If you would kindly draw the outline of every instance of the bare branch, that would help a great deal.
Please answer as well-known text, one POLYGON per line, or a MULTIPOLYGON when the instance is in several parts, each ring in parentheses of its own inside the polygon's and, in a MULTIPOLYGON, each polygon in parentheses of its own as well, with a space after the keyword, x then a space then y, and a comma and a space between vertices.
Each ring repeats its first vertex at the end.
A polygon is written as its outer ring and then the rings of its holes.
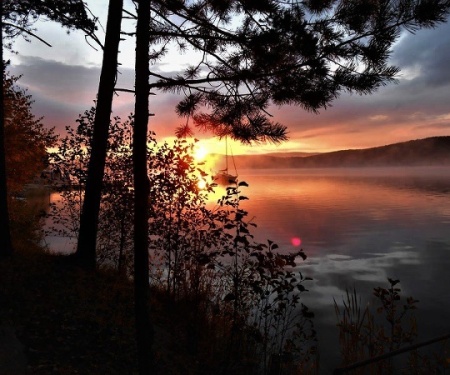
POLYGON ((7 22, 3 22, 3 25, 6 25, 10 27, 15 28, 35 38, 41 42, 49 47, 52 47, 52 45, 51 45, 43 39, 38 36, 29 30, 20 26, 12 24, 7 22))

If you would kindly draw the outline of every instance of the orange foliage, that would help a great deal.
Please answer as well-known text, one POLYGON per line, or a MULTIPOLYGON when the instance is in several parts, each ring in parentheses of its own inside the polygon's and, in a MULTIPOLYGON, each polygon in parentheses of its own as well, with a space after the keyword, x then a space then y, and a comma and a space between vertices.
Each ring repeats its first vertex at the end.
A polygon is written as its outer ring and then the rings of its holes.
POLYGON ((30 96, 23 90, 14 85, 19 78, 6 75, 4 88, 5 140, 6 162, 6 170, 8 191, 13 194, 21 190, 25 184, 30 182, 46 167, 47 155, 46 149, 54 144, 56 139, 52 129, 46 129, 41 122, 41 118, 37 118, 32 114, 31 109, 32 101, 30 96))

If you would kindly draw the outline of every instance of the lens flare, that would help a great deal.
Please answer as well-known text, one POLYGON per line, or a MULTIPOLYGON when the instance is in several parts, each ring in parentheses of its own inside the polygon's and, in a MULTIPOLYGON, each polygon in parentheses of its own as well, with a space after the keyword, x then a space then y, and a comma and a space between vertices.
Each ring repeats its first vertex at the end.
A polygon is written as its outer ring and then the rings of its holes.
POLYGON ((291 237, 291 244, 296 247, 299 247, 301 244, 302 243, 301 238, 297 237, 293 237, 292 239, 291 237))

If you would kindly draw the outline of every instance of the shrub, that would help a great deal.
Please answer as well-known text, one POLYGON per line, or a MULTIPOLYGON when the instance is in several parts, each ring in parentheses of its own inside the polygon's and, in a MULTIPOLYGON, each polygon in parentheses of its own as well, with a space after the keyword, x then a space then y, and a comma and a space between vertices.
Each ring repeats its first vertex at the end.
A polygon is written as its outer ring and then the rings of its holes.
MULTIPOLYGON (((315 334, 312 324, 313 314, 301 302, 301 295, 307 291, 305 284, 310 279, 297 272, 299 259, 307 259, 303 250, 290 254, 282 251, 271 240, 261 244, 255 241, 251 231, 255 224, 247 220, 248 213, 240 207, 240 202, 247 199, 240 191, 248 185, 242 181, 226 188, 225 194, 213 208, 208 196, 216 187, 213 180, 192 157, 194 145, 179 139, 171 147, 167 142, 159 146, 151 135, 148 145, 148 164, 150 188, 149 223, 150 282, 154 288, 164 295, 170 306, 184 309, 185 331, 185 343, 193 354, 216 359, 229 374, 248 370, 265 373, 280 374, 312 359, 314 350, 315 334), (200 181, 205 182, 203 188, 198 187, 200 181)), ((112 266, 122 273, 127 272, 131 275, 132 239, 133 192, 131 156, 133 117, 123 122, 116 116, 111 123, 97 240, 99 264, 112 266)), ((62 201, 52 207, 53 229, 65 235, 77 236, 95 111, 93 108, 79 117, 77 129, 67 128, 68 135, 62 141, 58 152, 53 155, 53 164, 65 176, 66 182, 60 189, 62 201)))

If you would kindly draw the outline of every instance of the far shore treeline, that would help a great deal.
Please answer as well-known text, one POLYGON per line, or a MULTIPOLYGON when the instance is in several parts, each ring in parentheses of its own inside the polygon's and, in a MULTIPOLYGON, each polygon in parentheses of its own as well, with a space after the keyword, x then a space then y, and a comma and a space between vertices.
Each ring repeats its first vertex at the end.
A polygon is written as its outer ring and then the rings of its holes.
POLYGON ((323 168, 346 167, 374 167, 397 166, 450 166, 450 136, 439 136, 382 146, 373 148, 345 150, 311 155, 302 154, 298 156, 292 153, 286 154, 280 153, 276 156, 275 154, 265 155, 238 155, 234 156, 235 162, 239 169, 255 168, 259 169, 282 168, 323 168))

